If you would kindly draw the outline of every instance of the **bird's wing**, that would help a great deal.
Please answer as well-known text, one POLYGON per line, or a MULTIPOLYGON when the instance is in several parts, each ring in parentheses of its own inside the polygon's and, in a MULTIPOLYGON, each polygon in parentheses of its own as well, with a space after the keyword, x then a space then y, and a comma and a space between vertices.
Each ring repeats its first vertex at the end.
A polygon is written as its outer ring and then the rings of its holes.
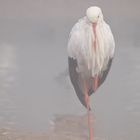
POLYGON ((113 35, 111 29, 109 25, 105 23, 105 27, 104 25, 105 29, 105 32, 107 44, 106 43, 107 46, 105 47, 109 49, 108 50, 107 57, 109 58, 106 64, 106 60, 105 62, 105 66, 104 64, 105 69, 104 67, 100 75, 99 76, 99 80, 98 87, 104 82, 107 76, 111 66, 114 55, 115 49, 115 43, 113 35))
MULTIPOLYGON (((85 16, 84 18, 81 18, 73 27, 71 31, 69 39, 68 46, 67 51, 68 49, 68 55, 73 58, 77 59, 81 58, 82 55, 82 57, 85 56, 86 50, 85 52, 85 47, 87 44, 86 45, 88 38, 89 33, 90 35, 90 30, 89 26, 86 22, 85 16)), ((78 60, 78 64, 79 64, 79 60, 78 60)))
POLYGON ((76 57, 78 53, 80 50, 79 51, 80 46, 79 48, 80 41, 79 43, 80 35, 79 30, 80 26, 79 28, 79 23, 77 23, 77 25, 76 23, 72 29, 71 33, 70 34, 69 43, 68 41, 68 46, 67 51, 68 49, 68 55, 71 57, 76 59, 76 57))
POLYGON ((76 71, 78 70, 76 70, 77 68, 77 60, 71 57, 68 57, 69 72, 71 81, 73 85, 75 91, 81 103, 86 107, 87 107, 86 104, 84 95, 82 87, 82 82, 80 73, 76 71))
POLYGON ((114 55, 115 49, 115 43, 114 38, 110 27, 107 23, 106 26, 107 35, 109 35, 107 37, 109 50, 108 53, 109 59, 107 65, 108 66, 104 66, 107 68, 102 71, 100 76, 99 77, 99 81, 98 86, 100 86, 105 80, 107 76, 111 66, 114 55))
MULTIPOLYGON (((83 55, 84 51, 82 47, 83 43, 84 44, 83 42, 85 38, 84 29, 86 25, 84 23, 84 18, 83 18, 81 19, 76 23, 72 29, 71 33, 70 34, 70 38, 68 44, 68 57, 69 55, 68 60, 69 70, 70 78, 76 93, 81 103, 86 107, 86 105, 83 89, 83 82, 81 78, 81 74, 79 71, 78 73, 79 61, 81 66, 81 63, 84 63, 83 59, 83 55)), ((87 85, 89 89, 87 90, 91 89, 89 87, 89 85, 87 85)), ((89 81, 88 79, 87 81, 89 81)))
POLYGON ((106 25, 106 35, 109 49, 109 53, 108 51, 109 55, 109 57, 112 58, 114 57, 115 48, 115 44, 114 37, 111 30, 110 26, 107 24, 106 25))
POLYGON ((112 58, 110 59, 109 60, 106 70, 103 71, 99 77, 99 80, 98 87, 104 82, 108 74, 112 64, 112 60, 114 60, 112 58))

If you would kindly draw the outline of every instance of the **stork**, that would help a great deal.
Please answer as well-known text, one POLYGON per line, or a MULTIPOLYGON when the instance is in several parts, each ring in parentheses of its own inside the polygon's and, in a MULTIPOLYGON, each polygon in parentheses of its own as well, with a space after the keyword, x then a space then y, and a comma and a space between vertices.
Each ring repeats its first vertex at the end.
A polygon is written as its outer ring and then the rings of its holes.
POLYGON ((91 6, 93 7, 89 7, 86 11, 86 15, 77 22, 73 27, 70 34, 67 50, 68 52, 68 59, 69 71, 70 79, 71 81, 75 91, 81 103, 86 107, 88 115, 89 136, 90 140, 92 140, 93 137, 92 133, 91 116, 90 112, 91 112, 89 97, 92 93, 95 93, 105 80, 107 76, 111 66, 114 54, 115 48, 115 43, 113 35, 109 25, 105 22, 103 16, 102 11, 99 7, 95 6, 91 6))

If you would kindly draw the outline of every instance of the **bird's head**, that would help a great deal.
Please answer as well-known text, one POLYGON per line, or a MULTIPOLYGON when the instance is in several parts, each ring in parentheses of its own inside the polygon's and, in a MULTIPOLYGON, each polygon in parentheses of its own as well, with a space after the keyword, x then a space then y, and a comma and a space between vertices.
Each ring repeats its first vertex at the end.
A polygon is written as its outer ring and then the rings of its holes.
POLYGON ((86 12, 86 15, 89 21, 94 24, 98 24, 98 23, 103 21, 103 16, 102 12, 100 8, 95 6, 91 6, 93 7, 89 7, 86 12))

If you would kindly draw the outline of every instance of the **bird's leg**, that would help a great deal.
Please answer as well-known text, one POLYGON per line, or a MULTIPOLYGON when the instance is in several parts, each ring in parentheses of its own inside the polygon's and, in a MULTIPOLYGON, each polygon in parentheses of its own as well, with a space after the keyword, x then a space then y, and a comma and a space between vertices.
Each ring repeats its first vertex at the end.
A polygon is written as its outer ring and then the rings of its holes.
POLYGON ((99 79, 97 75, 95 75, 95 77, 93 79, 93 87, 94 93, 96 91, 98 87, 98 83, 99 79))
POLYGON ((89 104, 90 100, 89 102, 88 90, 86 82, 84 80, 83 84, 84 90, 85 101, 87 106, 88 120, 89 134, 89 136, 90 140, 92 140, 93 136, 92 131, 92 124, 91 120, 90 107, 90 102, 89 104))

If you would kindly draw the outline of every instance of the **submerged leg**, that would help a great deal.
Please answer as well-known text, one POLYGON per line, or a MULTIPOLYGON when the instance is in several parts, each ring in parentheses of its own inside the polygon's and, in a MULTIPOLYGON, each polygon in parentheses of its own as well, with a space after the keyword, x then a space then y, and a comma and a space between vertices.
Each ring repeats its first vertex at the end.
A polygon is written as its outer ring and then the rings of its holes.
POLYGON ((89 134, 89 136, 90 140, 92 140, 93 139, 92 128, 91 116, 90 109, 90 102, 89 104, 90 100, 89 102, 88 90, 87 85, 85 81, 83 81, 84 92, 85 100, 87 106, 88 120, 89 134))

